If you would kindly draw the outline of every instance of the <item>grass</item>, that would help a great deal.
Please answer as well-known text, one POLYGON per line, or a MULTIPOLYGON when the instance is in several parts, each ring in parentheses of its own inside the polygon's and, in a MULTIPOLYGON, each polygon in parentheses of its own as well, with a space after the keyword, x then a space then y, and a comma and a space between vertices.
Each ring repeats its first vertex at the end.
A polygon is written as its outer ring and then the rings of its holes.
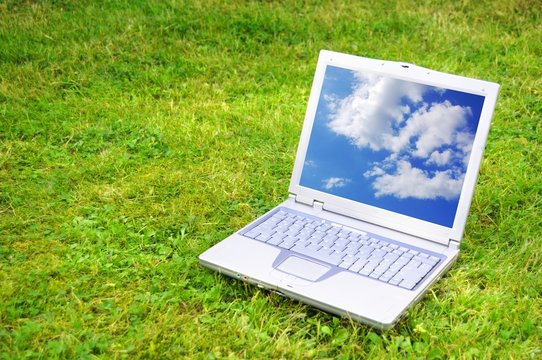
POLYGON ((195 2, 173 1, 9 1, 0 3, 0 359, 39 358, 365 358, 540 358, 542 354, 542 182, 541 139, 542 7, 540 1, 368 1, 353 5, 347 1, 321 2, 195 2), (285 198, 318 51, 323 48, 384 59, 398 60, 500 83, 502 87, 458 263, 392 331, 379 332, 209 272, 198 265, 197 255, 285 198))

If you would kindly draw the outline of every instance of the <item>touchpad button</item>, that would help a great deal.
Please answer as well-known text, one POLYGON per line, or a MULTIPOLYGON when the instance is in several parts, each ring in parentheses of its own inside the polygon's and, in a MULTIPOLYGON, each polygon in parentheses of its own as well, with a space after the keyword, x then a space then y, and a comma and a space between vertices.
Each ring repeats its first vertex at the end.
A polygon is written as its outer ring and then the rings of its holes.
POLYGON ((290 256, 279 265, 276 268, 276 269, 296 276, 307 280, 314 281, 316 280, 326 273, 330 268, 308 260, 302 259, 298 257, 294 256, 290 256))

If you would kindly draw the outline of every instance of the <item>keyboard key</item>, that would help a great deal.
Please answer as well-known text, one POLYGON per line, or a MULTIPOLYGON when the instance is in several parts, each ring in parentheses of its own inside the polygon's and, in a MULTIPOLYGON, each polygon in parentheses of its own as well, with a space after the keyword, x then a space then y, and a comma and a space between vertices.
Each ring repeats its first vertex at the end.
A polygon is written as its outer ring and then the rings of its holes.
POLYGON ((325 232, 326 231, 331 228, 331 225, 323 223, 324 224, 320 224, 316 229, 316 230, 325 232))
POLYGON ((282 241, 289 242, 293 243, 297 241, 299 240, 295 237, 289 236, 284 235, 286 234, 275 234, 275 236, 280 237, 284 240, 282 241))
POLYGON ((269 244, 274 245, 278 245, 284 241, 279 237, 272 237, 266 242, 269 244))
POLYGON ((310 243, 310 244, 306 246, 307 249, 311 251, 317 251, 322 248, 319 244, 310 243))
POLYGON ((290 243, 285 241, 282 242, 277 245, 282 248, 289 249, 290 249, 295 245, 294 243, 290 243))
POLYGON ((406 272, 400 271, 399 274, 403 279, 408 281, 410 282, 414 282, 416 283, 420 281, 423 276, 418 272, 406 272))
POLYGON ((347 247, 345 250, 345 252, 349 255, 354 255, 358 253, 358 250, 356 248, 352 247, 347 247))
POLYGON ((360 230, 346 227, 343 228, 350 230, 348 231, 351 231, 351 234, 356 234, 360 236, 361 237, 367 237, 368 234, 367 233, 360 230))
POLYGON ((387 281, 396 275, 397 271, 396 271, 389 269, 381 276, 385 277, 389 277, 389 279, 384 281, 387 281))
POLYGON ((288 230, 288 228, 284 227, 276 227, 273 229, 277 232, 275 233, 286 233, 288 230))
POLYGON ((365 271, 369 271, 369 273, 373 272, 374 270, 378 265, 378 263, 373 261, 368 260, 370 261, 364 266, 363 270, 365 271))
POLYGON ((376 249, 371 253, 371 257, 375 258, 376 259, 380 259, 384 257, 387 253, 384 251, 380 249, 376 249))
POLYGON ((415 287, 417 283, 412 282, 404 280, 398 284, 400 287, 405 288, 410 290, 414 288, 415 287))
POLYGON ((336 242, 334 241, 338 239, 339 238, 335 235, 332 235, 328 234, 323 237, 324 242, 325 241, 331 241, 336 242))
POLYGON ((300 233, 297 231, 293 230, 289 230, 283 233, 288 236, 292 236, 294 237, 298 235, 300 233))
POLYGON ((432 268, 432 266, 428 264, 422 264, 418 269, 419 273, 423 276, 425 276, 432 268))
POLYGON ((358 260, 348 269, 350 270, 357 273, 358 272, 366 265, 368 261, 366 260, 358 260))
POLYGON ((343 260, 338 266, 344 269, 347 269, 353 265, 354 264, 350 261, 347 261, 343 260))
POLYGON ((353 242, 350 242, 347 246, 348 249, 355 249, 356 251, 360 249, 363 246, 359 243, 353 242))
POLYGON ((380 281, 387 282, 393 277, 385 274, 384 274, 382 275, 378 278, 380 281))
POLYGON ((298 246, 302 247, 306 247, 311 244, 310 242, 301 240, 298 240, 294 243, 298 246))
POLYGON ((344 256, 344 255, 341 254, 336 252, 329 255, 329 260, 323 260, 335 265, 337 265, 341 263, 344 256))
POLYGON ((266 234, 262 234, 258 236, 254 239, 264 242, 268 241, 271 237, 270 235, 266 234))
POLYGON ((384 257, 384 259, 390 261, 392 263, 398 259, 400 257, 396 254, 390 253, 387 253, 384 257))
POLYGON ((320 244, 322 247, 323 248, 331 251, 331 249, 334 245, 334 243, 329 241, 321 241, 320 244))
POLYGON ((255 238, 261 234, 261 232, 253 229, 254 230, 251 230, 244 234, 244 236, 251 238, 255 238))
POLYGON ((312 235, 312 237, 319 238, 324 238, 326 235, 326 233, 321 231, 315 231, 312 235))
POLYGON ((340 229, 339 227, 333 227, 329 229, 325 232, 328 234, 330 234, 337 235, 339 233, 340 229))
POLYGON ((346 249, 346 245, 336 244, 332 246, 331 249, 335 251, 340 252, 344 251, 346 249))
POLYGON ((393 263, 390 267, 389 270, 397 272, 405 265, 401 264, 400 264, 396 262, 397 263, 393 263))
POLYGON ((362 254, 369 254, 373 252, 374 248, 373 248, 369 246, 366 245, 364 246, 359 249, 359 253, 362 254))
POLYGON ((375 273, 379 275, 379 276, 386 272, 388 270, 389 266, 388 264, 384 264, 380 263, 373 271, 375 273))
POLYGON ((357 242, 358 240, 359 242, 359 235, 357 234, 352 233, 348 236, 348 240, 357 242))

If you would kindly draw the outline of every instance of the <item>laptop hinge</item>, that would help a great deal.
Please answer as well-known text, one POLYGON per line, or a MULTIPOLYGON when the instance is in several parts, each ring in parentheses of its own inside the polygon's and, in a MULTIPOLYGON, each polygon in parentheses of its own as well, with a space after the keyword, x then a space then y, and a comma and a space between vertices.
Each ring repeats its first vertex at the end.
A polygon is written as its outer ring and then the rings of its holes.
POLYGON ((448 245, 449 248, 458 249, 459 249, 460 244, 459 241, 452 239, 450 239, 448 245))
POLYGON ((295 202, 300 203, 311 206, 317 210, 321 211, 323 209, 324 203, 320 201, 312 199, 312 198, 300 196, 301 195, 290 194, 290 198, 294 198, 295 202))
POLYGON ((307 197, 302 196, 298 194, 290 194, 290 198, 294 198, 295 202, 300 203, 311 206, 313 206, 314 200, 314 199, 307 197))
POLYGON ((314 200, 313 206, 316 210, 321 211, 323 210, 324 203, 320 201, 316 200, 314 200))

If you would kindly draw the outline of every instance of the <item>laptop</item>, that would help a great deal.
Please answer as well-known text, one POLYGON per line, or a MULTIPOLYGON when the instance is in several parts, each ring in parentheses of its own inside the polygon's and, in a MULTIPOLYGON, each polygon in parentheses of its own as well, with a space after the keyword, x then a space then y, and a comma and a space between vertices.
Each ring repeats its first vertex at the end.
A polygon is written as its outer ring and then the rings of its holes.
POLYGON ((451 266, 457 258, 499 88, 499 84, 443 73, 406 63, 377 60, 323 50, 319 56, 290 183, 288 198, 278 206, 201 254, 199 258, 201 265, 221 273, 305 303, 328 312, 382 329, 390 329, 451 266))

